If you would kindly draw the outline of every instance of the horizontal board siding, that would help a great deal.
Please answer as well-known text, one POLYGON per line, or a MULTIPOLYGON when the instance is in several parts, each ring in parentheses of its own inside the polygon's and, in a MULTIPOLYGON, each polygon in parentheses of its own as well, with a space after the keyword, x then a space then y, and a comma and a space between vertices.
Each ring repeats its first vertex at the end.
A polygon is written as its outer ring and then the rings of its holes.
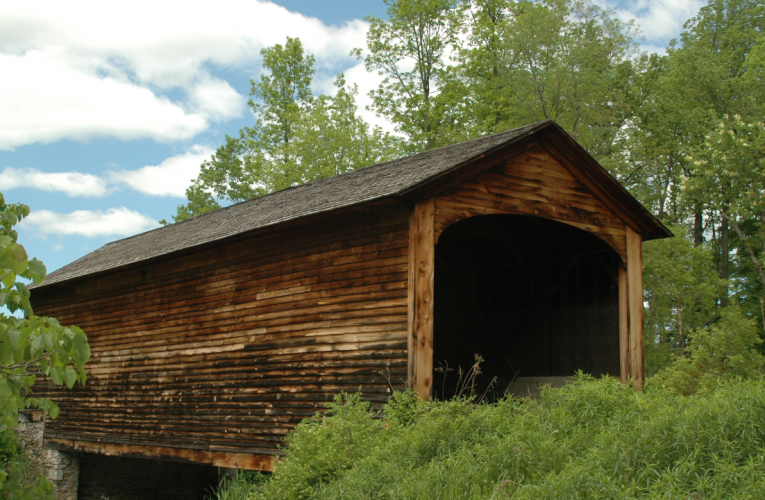
POLYGON ((181 256, 63 286, 32 292, 35 313, 58 318, 64 324, 76 324, 87 332, 93 355, 87 366, 88 385, 69 391, 41 384, 35 393, 52 398, 62 410, 58 419, 47 424, 46 438, 58 442, 73 441, 212 450, 237 450, 249 453, 275 453, 284 435, 301 420, 323 409, 337 392, 363 390, 366 398, 379 404, 389 396, 389 382, 398 389, 406 384, 408 227, 409 207, 402 206, 372 214, 335 218, 309 228, 263 235, 181 256))
POLYGON ((450 225, 460 220, 478 215, 509 214, 531 215, 561 221, 592 233, 601 238, 619 253, 626 263, 626 231, 624 222, 548 152, 540 147, 535 147, 448 190, 435 198, 435 237, 437 242, 441 233, 450 225))

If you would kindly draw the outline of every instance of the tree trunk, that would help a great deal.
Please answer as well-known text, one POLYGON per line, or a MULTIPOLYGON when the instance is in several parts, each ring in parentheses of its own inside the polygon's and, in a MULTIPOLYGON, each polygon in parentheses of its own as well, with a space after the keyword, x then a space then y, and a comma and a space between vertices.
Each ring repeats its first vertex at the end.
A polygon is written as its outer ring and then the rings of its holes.
POLYGON ((703 244, 703 216, 702 211, 700 206, 696 205, 694 213, 694 226, 693 230, 694 240, 694 244, 697 246, 703 244))
MULTIPOLYGON (((762 284, 765 285, 765 271, 761 262, 750 244, 747 236, 743 232, 735 219, 730 220, 730 224, 733 228, 741 241, 742 245, 746 250, 754 266, 758 276, 760 279, 762 284)), ((724 213, 724 221, 727 222, 728 218, 727 213, 724 213)))
POLYGON ((679 340, 678 342, 680 351, 680 355, 684 357, 685 351, 684 329, 682 311, 682 307, 678 303, 677 310, 678 326, 679 340))
POLYGON ((720 307, 728 307, 728 288, 727 281, 729 278, 729 235, 728 208, 726 207, 722 209, 722 217, 720 229, 720 278, 726 282, 723 288, 723 293, 720 299, 720 307))

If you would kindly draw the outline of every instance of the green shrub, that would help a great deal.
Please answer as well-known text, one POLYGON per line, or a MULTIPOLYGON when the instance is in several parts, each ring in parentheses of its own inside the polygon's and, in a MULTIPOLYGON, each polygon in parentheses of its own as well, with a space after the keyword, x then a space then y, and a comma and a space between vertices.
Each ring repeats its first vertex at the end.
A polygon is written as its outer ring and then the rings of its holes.
POLYGON ((23 448, 19 447, 16 437, 6 433, 2 436, 5 440, 0 448, 0 470, 5 471, 7 475, 4 482, 0 482, 0 499, 19 500, 53 500, 54 486, 44 478, 43 471, 29 460, 23 448))
POLYGON ((248 500, 256 492, 259 487, 267 478, 265 474, 251 471, 237 470, 233 477, 227 476, 221 478, 219 486, 210 493, 205 496, 205 500, 248 500))
POLYGON ((737 307, 724 308, 718 321, 704 328, 697 329, 689 334, 689 342, 685 357, 676 357, 670 365, 656 374, 651 382, 687 395, 704 388, 708 389, 716 386, 719 380, 734 377, 750 378, 763 376, 765 365, 765 357, 759 351, 762 341, 759 336, 756 320, 746 318, 737 307))
POLYGON ((287 456, 278 462, 271 479, 249 497, 254 500, 284 499, 428 499, 657 498, 761 498, 765 487, 765 387, 759 380, 721 380, 714 390, 686 396, 655 383, 640 392, 609 377, 596 380, 581 374, 577 382, 560 389, 545 389, 539 400, 509 399, 493 404, 475 405, 466 400, 420 403, 410 393, 396 394, 381 416, 357 395, 338 396, 328 415, 304 421, 287 439, 287 456))

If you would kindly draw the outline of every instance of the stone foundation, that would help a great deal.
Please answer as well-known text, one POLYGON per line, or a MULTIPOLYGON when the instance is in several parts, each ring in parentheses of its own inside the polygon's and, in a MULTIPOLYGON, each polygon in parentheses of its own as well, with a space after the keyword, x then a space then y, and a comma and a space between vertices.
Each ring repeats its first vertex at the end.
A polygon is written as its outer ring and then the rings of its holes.
POLYGON ((45 426, 44 415, 38 411, 29 411, 19 413, 19 423, 16 431, 29 459, 43 470, 47 478, 55 487, 55 500, 78 500, 79 473, 79 464, 78 455, 56 450, 43 450, 43 437, 45 426))

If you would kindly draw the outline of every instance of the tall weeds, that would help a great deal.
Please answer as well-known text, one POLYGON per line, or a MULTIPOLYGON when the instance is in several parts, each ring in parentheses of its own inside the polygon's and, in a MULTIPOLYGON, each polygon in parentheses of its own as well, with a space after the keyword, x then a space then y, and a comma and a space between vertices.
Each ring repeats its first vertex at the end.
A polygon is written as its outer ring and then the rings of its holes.
POLYGON ((762 498, 765 487, 765 384, 754 380, 721 382, 716 388, 687 397, 657 385, 640 392, 609 378, 595 379, 580 375, 577 382, 560 389, 545 389, 539 400, 507 399, 494 404, 474 404, 464 398, 445 402, 423 402, 410 393, 395 393, 380 416, 356 394, 338 396, 328 415, 306 420, 287 438, 287 456, 278 463, 273 476, 249 499, 433 499, 650 498, 762 498))

